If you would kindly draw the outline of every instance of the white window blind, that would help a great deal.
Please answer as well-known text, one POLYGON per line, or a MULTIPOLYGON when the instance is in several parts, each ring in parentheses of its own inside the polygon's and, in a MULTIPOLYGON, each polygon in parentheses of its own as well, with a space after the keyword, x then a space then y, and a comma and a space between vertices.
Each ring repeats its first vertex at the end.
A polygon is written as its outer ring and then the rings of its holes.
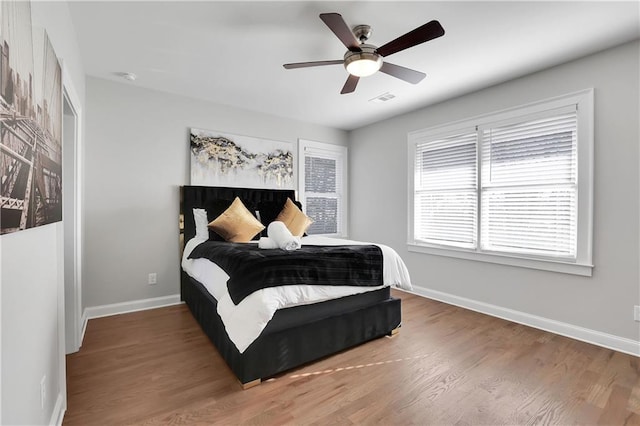
POLYGON ((409 134, 410 190, 409 250, 477 260, 587 275, 591 275, 591 241, 593 217, 593 89, 533 104, 409 134))
POLYGON ((555 111, 547 118, 482 129, 482 189, 481 196, 482 249, 487 250, 559 257, 576 258, 577 228, 577 120, 575 106, 567 111, 555 111))
POLYGON ((346 151, 345 147, 300 140, 300 147, 301 158, 300 167, 300 180, 301 198, 305 212, 314 221, 307 231, 309 235, 315 234, 330 235, 345 235, 346 229, 345 223, 346 211, 345 207, 346 201, 345 189, 346 185, 346 151))
POLYGON ((415 235, 418 240, 430 243, 472 248, 476 246, 476 214, 477 210, 476 179, 476 132, 423 142, 416 144, 415 167, 416 174, 415 183, 415 235))

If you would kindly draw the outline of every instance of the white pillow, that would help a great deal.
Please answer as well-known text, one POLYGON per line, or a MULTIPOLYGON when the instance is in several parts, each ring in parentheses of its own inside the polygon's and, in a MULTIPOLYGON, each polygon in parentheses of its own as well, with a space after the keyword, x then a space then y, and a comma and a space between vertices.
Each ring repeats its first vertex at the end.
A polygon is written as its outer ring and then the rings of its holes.
POLYGON ((198 209, 194 208, 193 213, 195 224, 196 238, 204 240, 209 240, 208 220, 207 213, 205 209, 198 209))

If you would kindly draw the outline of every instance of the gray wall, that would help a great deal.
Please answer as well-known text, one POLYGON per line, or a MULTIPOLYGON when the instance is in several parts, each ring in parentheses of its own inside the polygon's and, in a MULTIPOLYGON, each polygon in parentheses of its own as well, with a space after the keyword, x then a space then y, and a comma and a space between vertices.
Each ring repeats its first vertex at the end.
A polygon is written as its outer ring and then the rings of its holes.
POLYGON ((355 239, 380 241, 395 248, 407 263, 414 285, 433 290, 633 340, 640 341, 640 326, 633 319, 633 305, 640 305, 639 252, 639 127, 639 43, 635 42, 572 62, 353 131, 350 135, 350 235, 355 239), (407 251, 407 132, 467 118, 591 87, 595 88, 595 184, 593 256, 595 266, 592 278, 456 259, 407 251), (370 173, 373 165, 385 173, 370 173))
MULTIPOLYGON (((66 390, 64 346, 64 306, 63 251, 63 223, 59 222, 6 235, 0 236, 1 254, 1 354, 1 403, 0 424, 47 424, 51 421, 56 421, 66 402, 66 390), (40 379, 46 375, 46 396, 43 409, 40 403, 40 379)), ((63 2, 31 2, 33 27, 45 28, 56 53, 63 61, 80 101, 84 103, 84 73, 67 4, 63 2)))
POLYGON ((83 307, 89 307, 179 294, 179 249, 178 236, 179 186, 190 183, 189 131, 191 127, 208 129, 295 143, 300 138, 347 145, 347 132, 192 99, 139 88, 126 82, 120 83, 89 77, 87 83, 84 220, 83 307), (147 285, 147 274, 157 272, 157 285, 147 285))

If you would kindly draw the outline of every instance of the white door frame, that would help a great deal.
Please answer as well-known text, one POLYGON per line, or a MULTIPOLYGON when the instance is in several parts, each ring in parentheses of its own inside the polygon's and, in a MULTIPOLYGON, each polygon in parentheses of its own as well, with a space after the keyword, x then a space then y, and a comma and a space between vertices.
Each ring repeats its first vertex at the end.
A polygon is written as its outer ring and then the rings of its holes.
POLYGON ((66 348, 65 353, 72 353, 78 351, 82 343, 84 327, 82 315, 82 200, 82 160, 83 156, 82 131, 83 115, 82 106, 68 71, 63 62, 63 103, 66 99, 75 116, 73 170, 73 178, 74 186, 72 190, 65 195, 73 197, 75 225, 73 234, 74 242, 74 253, 65 253, 65 257, 72 254, 74 261, 73 279, 74 289, 74 301, 73 306, 65 306, 65 310, 71 310, 74 321, 70 324, 65 324, 65 332, 71 334, 71 338, 66 338, 70 345, 63 340, 62 345, 66 348))

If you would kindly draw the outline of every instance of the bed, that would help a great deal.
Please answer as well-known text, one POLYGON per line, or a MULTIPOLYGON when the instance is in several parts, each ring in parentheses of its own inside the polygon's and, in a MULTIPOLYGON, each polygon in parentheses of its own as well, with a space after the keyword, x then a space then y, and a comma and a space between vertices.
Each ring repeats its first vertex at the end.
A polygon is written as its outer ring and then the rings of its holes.
MULTIPOLYGON (((395 334, 401 325, 401 300, 391 296, 389 286, 372 287, 360 292, 323 301, 275 309, 269 321, 258 330, 251 331, 258 336, 249 343, 239 344, 232 327, 226 326, 218 311, 224 314, 226 299, 211 289, 211 282, 218 282, 218 289, 224 289, 223 277, 206 278, 189 270, 189 275, 185 270, 185 260, 187 256, 183 255, 181 274, 181 297, 195 318, 245 389, 259 384, 263 380, 290 369, 383 336, 395 334)), ((212 220, 238 197, 251 212, 256 212, 263 224, 267 225, 274 220, 287 199, 295 200, 295 192, 291 190, 276 190, 218 187, 184 186, 181 190, 181 216, 184 226, 185 253, 197 245, 195 223, 192 212, 194 208, 206 210, 208 220, 212 220)), ((340 286, 330 291, 343 291, 340 286)), ((252 328, 245 323, 241 328, 252 328)), ((325 244, 329 239, 319 241, 325 244)), ((282 291, 277 287, 272 291, 282 291)))

